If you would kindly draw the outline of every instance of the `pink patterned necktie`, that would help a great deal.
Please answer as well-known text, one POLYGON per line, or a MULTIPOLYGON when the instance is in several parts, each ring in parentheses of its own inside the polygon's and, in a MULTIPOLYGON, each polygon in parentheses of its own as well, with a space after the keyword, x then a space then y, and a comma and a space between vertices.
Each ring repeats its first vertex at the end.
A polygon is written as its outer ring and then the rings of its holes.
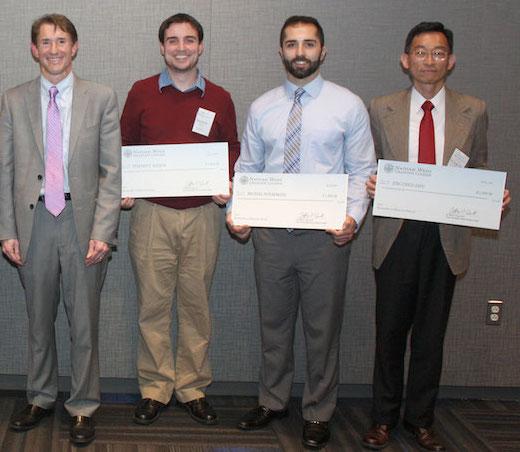
POLYGON ((47 111, 46 151, 45 170, 45 205, 47 209, 52 215, 57 216, 61 213, 65 206, 64 189, 63 151, 62 146, 62 132, 61 127, 60 114, 56 100, 58 89, 53 85, 49 90, 49 94, 50 98, 47 111))

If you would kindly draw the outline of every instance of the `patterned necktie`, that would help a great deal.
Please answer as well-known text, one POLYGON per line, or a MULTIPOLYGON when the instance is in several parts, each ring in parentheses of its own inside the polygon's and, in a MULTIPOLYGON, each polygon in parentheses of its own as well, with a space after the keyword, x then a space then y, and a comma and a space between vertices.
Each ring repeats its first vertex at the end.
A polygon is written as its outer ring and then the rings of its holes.
POLYGON ((419 144, 418 163, 436 164, 435 155, 435 146, 434 125, 431 111, 434 107, 432 103, 428 100, 423 103, 421 108, 424 110, 424 114, 420 123, 419 134, 419 144))
POLYGON ((50 98, 47 111, 46 149, 45 172, 45 205, 47 209, 52 215, 57 216, 61 213, 65 206, 64 189, 64 179, 62 137, 60 114, 56 100, 58 89, 53 85, 49 90, 49 94, 50 98))
POLYGON ((300 173, 300 150, 302 121, 302 109, 301 98, 305 91, 303 88, 299 88, 295 91, 294 102, 289 115, 287 124, 284 151, 284 156, 283 173, 300 173))

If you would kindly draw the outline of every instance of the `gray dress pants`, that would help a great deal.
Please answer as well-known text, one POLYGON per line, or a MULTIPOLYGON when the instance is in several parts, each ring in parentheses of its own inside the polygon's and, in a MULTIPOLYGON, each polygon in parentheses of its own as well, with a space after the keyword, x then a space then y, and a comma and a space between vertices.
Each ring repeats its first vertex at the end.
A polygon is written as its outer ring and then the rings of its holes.
POLYGON ((334 244, 331 236, 323 231, 258 228, 253 230, 253 241, 255 249, 254 263, 260 311, 262 350, 259 396, 259 404, 275 410, 285 409, 289 401, 294 372, 293 342, 298 309, 301 309, 307 363, 305 384, 302 403, 302 413, 305 420, 329 421, 335 410, 339 378, 339 353, 350 245, 339 247, 334 244))

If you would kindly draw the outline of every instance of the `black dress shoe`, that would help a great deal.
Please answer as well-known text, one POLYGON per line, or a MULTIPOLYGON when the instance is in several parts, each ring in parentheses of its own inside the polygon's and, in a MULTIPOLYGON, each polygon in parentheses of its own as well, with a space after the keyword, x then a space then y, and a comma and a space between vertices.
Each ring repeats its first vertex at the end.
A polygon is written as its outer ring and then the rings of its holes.
POLYGON ((303 431, 303 436, 302 441, 304 446, 315 449, 320 449, 326 445, 330 438, 330 433, 328 425, 328 422, 314 421, 308 421, 306 420, 304 424, 303 431))
POLYGON ((268 425, 271 421, 275 419, 279 419, 287 416, 288 412, 287 410, 273 410, 261 405, 250 411, 241 419, 237 425, 238 428, 244 430, 251 430, 260 429, 268 425))
POLYGON ((216 413, 204 397, 184 403, 183 405, 187 410, 190 414, 191 418, 200 423, 207 425, 212 425, 217 423, 217 415, 216 413))
POLYGON ((432 428, 418 427, 411 424, 407 422, 403 422, 404 427, 415 439, 418 445, 425 450, 437 452, 444 451, 446 450, 444 445, 442 444, 436 439, 432 428))
POLYGON ((73 444, 80 445, 85 445, 91 442, 95 438, 95 434, 94 423, 91 417, 83 416, 73 416, 72 419, 70 429, 70 440, 73 444))
POLYGON ((391 427, 386 424, 373 424, 372 428, 363 436, 362 443, 364 447, 374 450, 378 450, 382 449, 388 445, 390 435, 391 427))
POLYGON ((160 412, 164 409, 166 405, 158 401, 148 398, 144 398, 139 401, 136 407, 133 418, 134 422, 143 425, 148 425, 152 423, 158 419, 160 415, 160 412))
POLYGON ((9 425, 10 428, 15 431, 25 431, 29 430, 33 428, 46 416, 50 415, 53 411, 53 409, 45 409, 40 407, 36 405, 29 404, 21 411, 15 414, 11 419, 9 425))

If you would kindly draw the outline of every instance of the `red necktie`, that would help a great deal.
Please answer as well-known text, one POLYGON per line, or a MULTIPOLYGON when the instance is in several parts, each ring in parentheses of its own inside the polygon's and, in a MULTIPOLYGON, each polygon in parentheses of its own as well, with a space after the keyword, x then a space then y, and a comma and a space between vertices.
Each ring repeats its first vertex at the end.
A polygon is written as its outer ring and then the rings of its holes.
POLYGON ((423 103, 421 108, 424 110, 424 114, 420 123, 419 134, 419 144, 418 163, 435 164, 435 146, 434 125, 431 111, 434 107, 432 103, 428 100, 423 103))

